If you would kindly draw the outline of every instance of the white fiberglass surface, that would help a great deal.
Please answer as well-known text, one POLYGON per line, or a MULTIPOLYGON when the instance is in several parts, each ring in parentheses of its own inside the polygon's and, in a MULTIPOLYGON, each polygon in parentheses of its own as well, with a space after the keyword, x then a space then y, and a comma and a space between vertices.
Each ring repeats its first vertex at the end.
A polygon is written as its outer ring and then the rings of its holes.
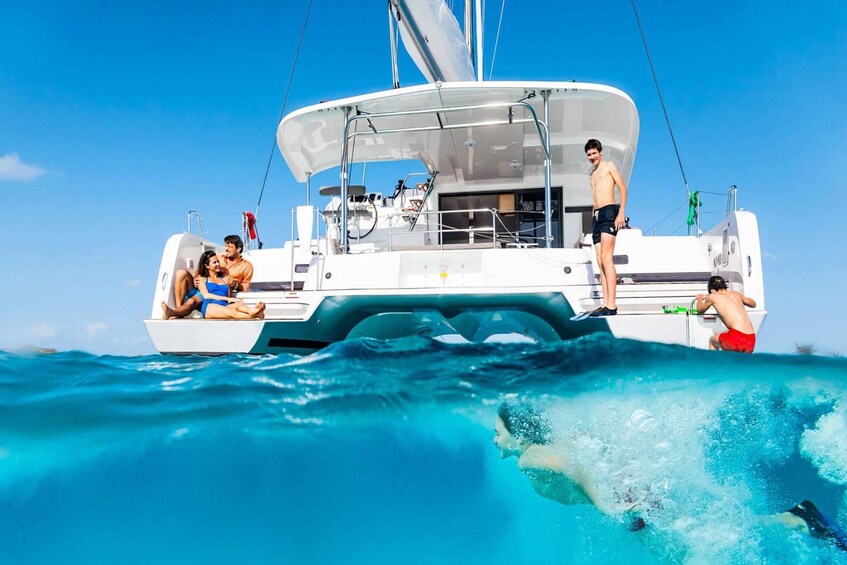
POLYGON ((506 108, 501 105, 525 100, 534 110, 539 121, 544 121, 543 91, 550 90, 549 112, 551 152, 554 180, 558 184, 585 183, 586 165, 583 146, 588 137, 602 138, 606 157, 616 162, 628 181, 636 149, 639 126, 637 111, 631 99, 621 91, 608 86, 578 83, 540 83, 488 82, 434 84, 382 92, 308 107, 290 114, 279 125, 277 139, 283 155, 296 178, 305 182, 307 172, 316 173, 339 165, 341 157, 345 106, 362 115, 370 113, 369 120, 359 119, 351 127, 351 132, 368 132, 356 136, 355 147, 351 146, 352 161, 363 162, 417 159, 430 169, 439 171, 442 183, 462 183, 466 181, 543 179, 544 154, 541 136, 529 110, 523 107, 506 108), (433 112, 400 116, 383 116, 379 114, 485 105, 500 103, 499 107, 433 112), (433 128, 429 131, 387 132, 391 130, 433 128), (491 121, 506 125, 480 126, 491 121))

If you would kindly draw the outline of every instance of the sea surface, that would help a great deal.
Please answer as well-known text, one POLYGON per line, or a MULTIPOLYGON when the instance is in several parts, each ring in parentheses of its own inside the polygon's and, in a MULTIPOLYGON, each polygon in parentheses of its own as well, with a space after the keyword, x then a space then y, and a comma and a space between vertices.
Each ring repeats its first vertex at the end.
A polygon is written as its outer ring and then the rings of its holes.
POLYGON ((815 356, 715 353, 596 336, 549 345, 503 344, 451 345, 425 339, 342 342, 310 356, 115 357, 66 352, 44 355, 0 354, 0 562, 12 564, 294 564, 703 563, 847 563, 847 553, 767 518, 809 498, 836 523, 847 527, 847 359, 815 356), (588 469, 601 496, 623 491, 645 500, 646 529, 637 534, 588 505, 564 506, 537 495, 513 458, 502 459, 492 442, 496 410, 502 401, 529 403, 549 417, 556 449, 588 469))

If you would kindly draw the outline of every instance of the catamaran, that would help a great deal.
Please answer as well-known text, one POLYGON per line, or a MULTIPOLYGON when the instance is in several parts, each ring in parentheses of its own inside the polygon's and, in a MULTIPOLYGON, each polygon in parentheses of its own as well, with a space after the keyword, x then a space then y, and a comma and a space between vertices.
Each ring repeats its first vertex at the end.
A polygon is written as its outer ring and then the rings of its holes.
MULTIPOLYGON (((749 313, 757 333, 766 316, 760 244, 756 215, 737 209, 736 187, 728 188, 726 215, 712 228, 678 236, 655 236, 634 228, 619 231, 613 259, 618 273, 617 316, 579 319, 602 304, 600 273, 590 235, 593 203, 584 144, 589 137, 603 140, 603 158, 614 162, 628 186, 638 143, 639 117, 631 97, 614 87, 578 82, 482 81, 481 34, 471 34, 472 0, 466 0, 465 33, 442 0, 391 0, 389 8, 409 53, 428 79, 428 84, 399 88, 396 72, 397 41, 392 41, 396 88, 312 105, 287 114, 279 123, 276 139, 280 152, 297 181, 305 184, 305 203, 292 211, 292 238, 280 248, 257 248, 250 242, 244 256, 255 266, 249 290, 238 295, 247 304, 266 303, 264 320, 162 319, 161 301, 174 305, 173 275, 180 269, 195 270, 201 253, 224 247, 191 230, 170 236, 163 251, 147 329, 158 352, 172 354, 311 353, 337 341, 360 338, 388 339, 414 335, 458 343, 501 341, 552 342, 600 332, 615 337, 707 348, 710 335, 726 329, 716 315, 693 315, 691 304, 713 273, 758 303, 749 313), (352 163, 411 162, 407 175, 392 187, 351 184, 352 163), (329 201, 322 208, 311 204, 311 176, 334 168, 339 171, 339 184, 318 189, 329 201)), ((244 240, 251 242, 252 215, 244 213, 244 240)))

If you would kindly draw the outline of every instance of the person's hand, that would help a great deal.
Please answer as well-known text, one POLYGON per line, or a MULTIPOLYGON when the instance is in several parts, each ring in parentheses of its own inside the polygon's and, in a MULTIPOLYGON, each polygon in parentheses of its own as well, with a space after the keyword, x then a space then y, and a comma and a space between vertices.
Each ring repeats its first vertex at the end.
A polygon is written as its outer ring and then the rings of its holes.
POLYGON ((614 224, 616 230, 620 230, 624 228, 626 224, 626 220, 625 215, 621 212, 619 212, 619 213, 616 217, 614 224))
POLYGON ((195 288, 199 288, 202 277, 198 274, 196 274, 193 280, 195 288))
POLYGON ((696 294, 698 295, 696 297, 698 301, 702 301, 704 300, 706 296, 703 294, 696 294))
POLYGON ((223 275, 223 280, 228 286, 233 287, 235 286, 234 282, 231 276, 227 275, 225 275, 224 277, 223 275))

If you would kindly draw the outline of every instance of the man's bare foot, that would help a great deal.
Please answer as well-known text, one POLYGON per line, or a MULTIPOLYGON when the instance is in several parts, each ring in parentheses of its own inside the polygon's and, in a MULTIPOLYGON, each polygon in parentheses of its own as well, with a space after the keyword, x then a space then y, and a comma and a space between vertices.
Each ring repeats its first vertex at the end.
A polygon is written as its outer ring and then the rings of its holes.
POLYGON ((169 307, 166 303, 167 302, 162 301, 161 304, 163 314, 161 318, 165 320, 169 319, 174 316, 175 313, 174 310, 169 307))

